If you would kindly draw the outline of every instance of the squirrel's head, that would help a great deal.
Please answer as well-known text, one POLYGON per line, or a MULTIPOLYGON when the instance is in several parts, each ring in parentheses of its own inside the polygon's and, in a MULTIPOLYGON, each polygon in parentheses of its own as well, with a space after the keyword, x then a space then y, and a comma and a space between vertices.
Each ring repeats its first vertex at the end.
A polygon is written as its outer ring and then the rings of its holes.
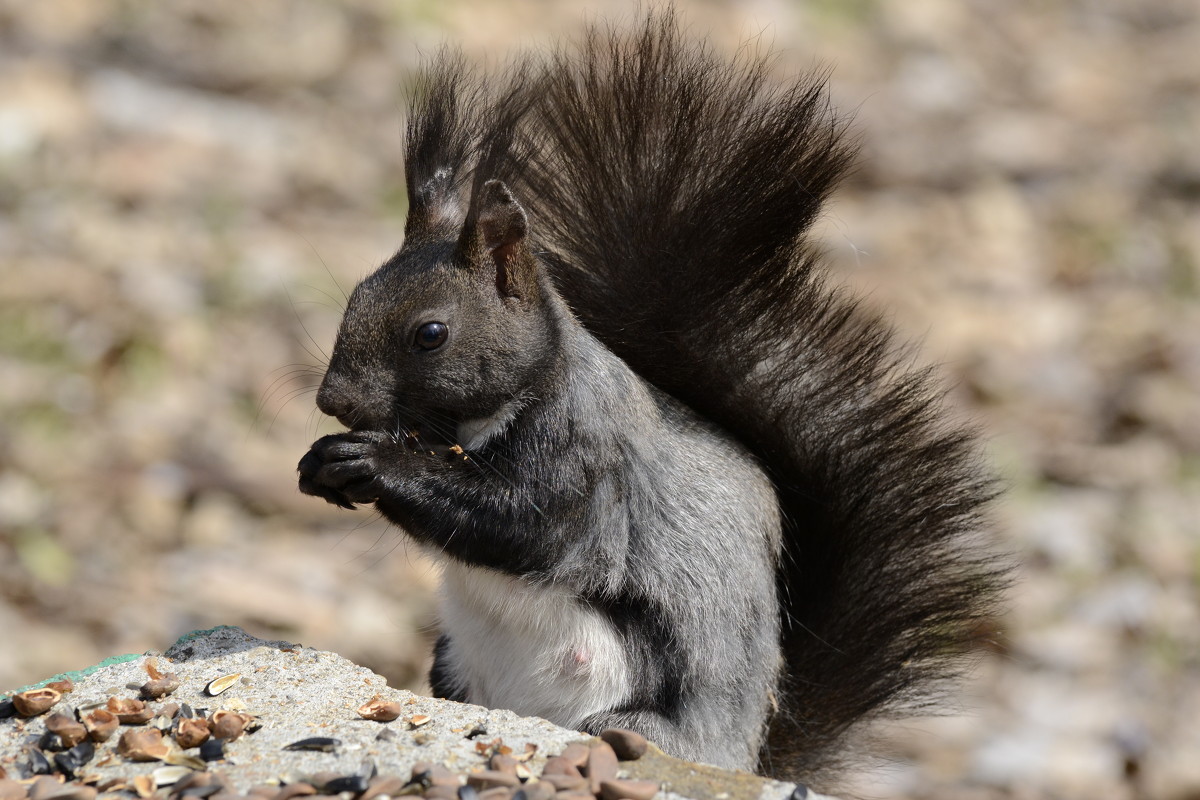
POLYGON ((464 222, 456 219, 449 206, 420 203, 410 210, 404 246, 389 261, 354 288, 317 399, 318 408, 354 430, 378 430, 395 433, 415 425, 450 439, 457 423, 492 416, 509 403, 531 393, 552 368, 557 343, 549 285, 538 277, 539 268, 527 242, 527 216, 503 183, 493 180, 481 185, 464 222))

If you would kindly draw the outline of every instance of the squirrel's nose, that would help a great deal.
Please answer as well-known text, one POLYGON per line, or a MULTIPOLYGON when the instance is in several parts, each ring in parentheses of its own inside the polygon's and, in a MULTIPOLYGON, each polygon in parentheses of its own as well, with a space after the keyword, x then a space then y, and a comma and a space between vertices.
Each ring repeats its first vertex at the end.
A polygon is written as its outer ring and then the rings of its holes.
POLYGON ((339 419, 349 414, 353 409, 353 405, 345 395, 339 392, 327 381, 323 381, 316 398, 316 405, 322 413, 339 419))

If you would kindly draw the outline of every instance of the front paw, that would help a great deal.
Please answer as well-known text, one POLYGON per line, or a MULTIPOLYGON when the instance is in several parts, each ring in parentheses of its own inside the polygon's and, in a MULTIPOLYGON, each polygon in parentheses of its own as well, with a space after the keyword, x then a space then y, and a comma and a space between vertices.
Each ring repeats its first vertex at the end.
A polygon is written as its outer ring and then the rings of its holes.
POLYGON ((373 503, 379 499, 382 486, 381 475, 384 454, 388 449, 397 447, 395 441, 385 433, 370 431, 360 431, 328 435, 316 441, 298 464, 300 492, 321 497, 333 504, 352 510, 355 505, 373 503))

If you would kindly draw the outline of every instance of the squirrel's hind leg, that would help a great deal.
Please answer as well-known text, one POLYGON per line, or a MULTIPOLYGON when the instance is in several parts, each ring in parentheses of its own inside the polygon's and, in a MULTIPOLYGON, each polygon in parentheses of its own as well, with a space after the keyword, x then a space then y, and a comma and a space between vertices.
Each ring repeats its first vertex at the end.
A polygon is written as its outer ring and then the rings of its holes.
POLYGON ((429 677, 432 695, 435 697, 463 703, 469 702, 467 688, 453 671, 451 665, 452 658, 450 654, 451 640, 448 635, 442 634, 436 642, 433 653, 433 663, 430 670, 429 677))

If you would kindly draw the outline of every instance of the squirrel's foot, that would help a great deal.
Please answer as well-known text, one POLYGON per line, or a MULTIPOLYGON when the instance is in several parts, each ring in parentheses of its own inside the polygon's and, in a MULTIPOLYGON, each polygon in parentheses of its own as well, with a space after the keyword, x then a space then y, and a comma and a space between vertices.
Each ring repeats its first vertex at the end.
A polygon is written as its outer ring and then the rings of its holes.
POLYGON ((383 487, 380 478, 384 465, 385 452, 390 449, 400 449, 394 439, 386 433, 371 431, 357 431, 324 436, 315 442, 298 464, 300 492, 323 498, 333 504, 352 510, 356 504, 369 504, 378 500, 383 487))

